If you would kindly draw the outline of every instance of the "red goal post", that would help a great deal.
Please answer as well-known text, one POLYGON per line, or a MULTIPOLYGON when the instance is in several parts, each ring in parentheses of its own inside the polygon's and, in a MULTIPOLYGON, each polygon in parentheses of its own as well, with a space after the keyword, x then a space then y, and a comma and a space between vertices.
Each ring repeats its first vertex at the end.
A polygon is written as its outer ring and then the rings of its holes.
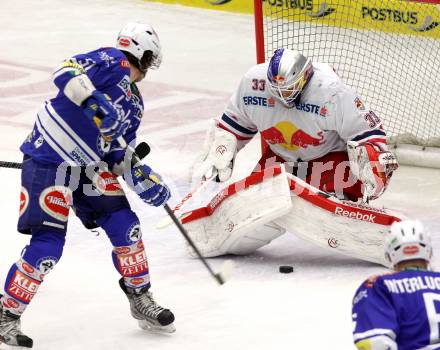
POLYGON ((401 163, 440 168, 440 0, 420 0, 414 1, 392 0, 254 0, 254 4, 257 62, 261 63, 271 56, 275 48, 284 47, 299 50, 314 61, 329 63, 347 84, 353 87, 366 102, 382 117, 389 136, 389 142, 396 152, 401 163))

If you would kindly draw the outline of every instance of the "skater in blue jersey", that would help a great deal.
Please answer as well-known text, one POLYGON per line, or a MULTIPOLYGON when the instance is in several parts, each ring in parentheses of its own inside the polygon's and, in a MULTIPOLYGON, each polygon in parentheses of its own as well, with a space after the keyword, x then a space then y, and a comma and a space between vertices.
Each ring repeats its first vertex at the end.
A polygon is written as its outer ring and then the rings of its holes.
POLYGON ((122 177, 145 203, 155 206, 162 206, 170 198, 170 192, 159 176, 148 165, 139 164, 132 166, 119 142, 122 137, 125 142, 134 145, 143 112, 143 99, 135 83, 142 80, 149 69, 157 69, 161 62, 161 48, 158 36, 149 24, 129 23, 119 33, 115 47, 102 48, 66 59, 54 72, 53 79, 58 89, 57 95, 45 102, 37 114, 34 128, 20 148, 23 153, 22 182, 18 231, 30 235, 30 241, 17 261, 12 265, 7 276, 3 294, 0 299, 0 341, 13 346, 32 347, 33 340, 21 332, 20 318, 46 276, 61 258, 64 246, 70 207, 88 228, 102 227, 113 245, 112 256, 114 265, 121 276, 119 284, 129 301, 132 316, 137 319, 141 328, 170 332, 174 331, 174 316, 171 311, 160 306, 155 302, 150 291, 150 275, 139 220, 130 207, 118 178, 122 177), (145 179, 142 174, 148 174, 149 178, 145 179))
POLYGON ((353 300, 354 342, 359 350, 429 350, 440 349, 440 273, 430 271, 429 264, 432 254, 431 238, 420 222, 408 220, 393 224, 390 232, 385 239, 386 256, 395 270, 393 273, 373 277, 365 281, 357 291, 353 300))

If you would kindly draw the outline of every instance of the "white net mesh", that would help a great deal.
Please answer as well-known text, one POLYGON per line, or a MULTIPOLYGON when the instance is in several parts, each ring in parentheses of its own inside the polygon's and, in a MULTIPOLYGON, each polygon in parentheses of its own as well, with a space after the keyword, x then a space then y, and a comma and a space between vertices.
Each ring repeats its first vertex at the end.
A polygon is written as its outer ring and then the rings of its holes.
POLYGON ((317 3, 313 0, 263 0, 263 16, 266 58, 270 57, 276 48, 284 47, 299 50, 314 61, 329 63, 346 83, 354 88, 358 93, 384 121, 391 143, 406 143, 440 147, 440 12, 439 5, 417 2, 387 0, 389 1, 365 0, 358 1, 344 0, 336 0, 317 3))

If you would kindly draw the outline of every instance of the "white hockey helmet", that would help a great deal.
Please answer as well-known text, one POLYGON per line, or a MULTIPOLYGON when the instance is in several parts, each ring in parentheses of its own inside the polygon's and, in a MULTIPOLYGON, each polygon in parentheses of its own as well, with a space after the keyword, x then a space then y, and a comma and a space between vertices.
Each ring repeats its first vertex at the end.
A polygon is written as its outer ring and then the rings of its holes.
POLYGON ((119 50, 123 51, 130 63, 134 65, 145 75, 148 69, 158 69, 162 60, 161 47, 158 35, 157 34, 151 25, 143 23, 131 22, 123 27, 119 33, 117 39, 116 46, 119 50))
POLYGON ((432 256, 432 251, 431 238, 429 232, 426 231, 420 221, 405 220, 403 221, 393 223, 389 232, 385 238, 385 258, 394 266, 403 261, 420 259, 429 262, 432 256))
POLYGON ((299 52, 293 50, 280 48, 276 50, 270 60, 267 73, 269 92, 277 99, 287 107, 293 107, 306 84, 313 74, 313 68, 311 59, 307 58, 299 52))

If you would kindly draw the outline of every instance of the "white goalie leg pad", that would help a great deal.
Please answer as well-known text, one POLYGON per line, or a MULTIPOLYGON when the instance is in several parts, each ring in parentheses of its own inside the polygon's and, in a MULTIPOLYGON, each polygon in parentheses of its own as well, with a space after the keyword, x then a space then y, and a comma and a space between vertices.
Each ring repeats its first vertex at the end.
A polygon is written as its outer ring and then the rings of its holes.
POLYGON ((241 255, 245 255, 251 253, 264 246, 268 244, 273 240, 278 237, 284 234, 286 231, 285 229, 273 222, 269 222, 259 226, 248 232, 243 231, 241 236, 236 235, 235 237, 231 236, 230 241, 226 244, 228 247, 226 252, 230 254, 241 255))
POLYGON ((197 209, 185 214, 182 221, 186 229, 203 256, 212 257, 227 254, 247 254, 269 243, 274 239, 285 233, 284 229, 276 224, 272 223, 273 220, 286 214, 290 209, 292 205, 287 177, 283 167, 276 167, 253 174, 242 180, 228 186, 216 195, 206 207, 197 209))
POLYGON ((363 204, 358 204, 348 201, 344 201, 311 186, 295 176, 288 174, 291 182, 290 186, 292 190, 292 208, 289 213, 274 222, 301 238, 331 251, 364 260, 381 264, 390 267, 385 258, 384 249, 384 236, 389 230, 392 223, 406 218, 402 215, 382 208, 376 208, 363 204))

